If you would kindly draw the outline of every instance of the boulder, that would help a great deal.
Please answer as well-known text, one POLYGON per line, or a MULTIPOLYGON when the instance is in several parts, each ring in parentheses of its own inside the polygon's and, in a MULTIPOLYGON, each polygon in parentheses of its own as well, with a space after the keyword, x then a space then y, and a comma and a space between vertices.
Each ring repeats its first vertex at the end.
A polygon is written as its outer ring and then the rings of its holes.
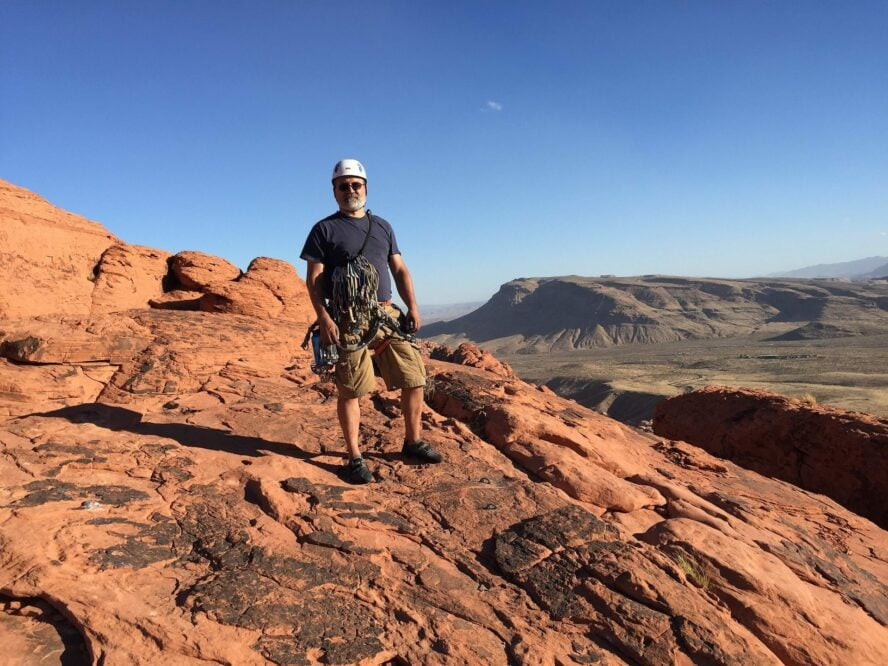
POLYGON ((482 369, 505 378, 515 378, 516 376, 509 365, 501 361, 488 352, 473 343, 465 342, 461 344, 454 350, 446 346, 426 342, 426 352, 431 358, 476 368, 482 369))
POLYGON ((315 315, 310 303, 306 286, 292 265, 284 261, 260 256, 251 262, 246 273, 235 281, 209 285, 200 301, 199 309, 208 312, 239 314, 254 316, 278 318, 308 324, 315 320, 315 315))
POLYGON ((205 292, 209 286, 237 279, 241 274, 240 269, 224 259, 198 251, 182 251, 171 257, 170 264, 170 270, 175 282, 174 287, 190 291, 205 292))
POLYGON ((150 300, 161 298, 164 293, 164 282, 169 270, 168 260, 172 254, 164 251, 137 245, 113 245, 103 253, 96 268, 92 301, 92 312, 99 313, 147 307, 150 300))

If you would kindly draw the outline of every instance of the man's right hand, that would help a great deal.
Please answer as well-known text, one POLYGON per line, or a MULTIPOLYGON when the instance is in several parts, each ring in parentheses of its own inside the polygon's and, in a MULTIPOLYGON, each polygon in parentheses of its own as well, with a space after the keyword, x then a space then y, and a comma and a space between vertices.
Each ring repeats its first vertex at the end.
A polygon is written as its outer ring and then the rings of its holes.
POLYGON ((338 327, 331 317, 326 313, 319 318, 319 330, 322 341, 324 345, 328 345, 337 344, 339 341, 339 331, 338 327))

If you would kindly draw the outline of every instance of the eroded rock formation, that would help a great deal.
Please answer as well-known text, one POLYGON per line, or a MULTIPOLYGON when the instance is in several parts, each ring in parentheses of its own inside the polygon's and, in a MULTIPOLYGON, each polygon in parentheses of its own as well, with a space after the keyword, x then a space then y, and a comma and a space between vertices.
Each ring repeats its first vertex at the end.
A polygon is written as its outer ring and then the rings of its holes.
POLYGON ((0 180, 0 302, 0 318, 7 319, 36 316, 43 314, 90 313, 93 289, 94 269, 103 253, 111 246, 120 243, 119 239, 95 222, 57 208, 41 197, 25 189, 0 180))
MULTIPOLYGON (((93 664, 716 664, 881 664, 888 653, 888 542, 885 531, 828 499, 722 461, 694 446, 644 434, 520 380, 475 347, 430 359, 424 427, 429 441, 447 456, 440 466, 413 465, 398 454, 403 433, 397 395, 380 389, 363 401, 362 440, 377 483, 351 487, 338 477, 341 453, 333 390, 310 373, 308 354, 297 346, 305 326, 292 318, 147 307, 140 308, 27 317, 24 305, 0 327, 0 641, 15 664, 31 664, 48 654, 87 655, 93 664)), ((296 311, 303 284, 288 292, 296 311)), ((206 282, 197 293, 214 294, 216 282, 206 282)))
POLYGON ((94 315, 147 307, 174 310, 196 310, 288 319, 300 323, 308 323, 314 319, 305 287, 292 265, 280 260, 262 257, 255 259, 245 273, 225 259, 197 251, 183 251, 174 255, 166 251, 124 243, 97 223, 59 209, 32 192, 0 180, 0 317, 4 320, 27 319, 44 315, 94 315))
POLYGON ((722 387, 707 387, 661 402, 656 409, 652 427, 658 435, 690 442, 719 457, 729 459, 745 467, 830 497, 859 514, 869 518, 885 529, 888 524, 888 419, 816 405, 759 390, 722 387))

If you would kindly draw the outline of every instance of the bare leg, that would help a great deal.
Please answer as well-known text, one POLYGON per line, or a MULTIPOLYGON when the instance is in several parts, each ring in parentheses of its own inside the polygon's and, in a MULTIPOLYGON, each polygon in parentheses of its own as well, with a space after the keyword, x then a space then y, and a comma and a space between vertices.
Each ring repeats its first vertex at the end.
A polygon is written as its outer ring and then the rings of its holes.
POLYGON ((359 399, 355 398, 344 398, 340 396, 337 402, 337 414, 344 438, 350 459, 360 457, 361 453, 358 445, 359 441, 360 411, 359 399))
POLYGON ((421 418, 422 408, 424 401, 423 397, 424 387, 421 386, 412 388, 403 389, 401 393, 401 406, 405 422, 405 442, 412 443, 418 441, 421 437, 421 418))

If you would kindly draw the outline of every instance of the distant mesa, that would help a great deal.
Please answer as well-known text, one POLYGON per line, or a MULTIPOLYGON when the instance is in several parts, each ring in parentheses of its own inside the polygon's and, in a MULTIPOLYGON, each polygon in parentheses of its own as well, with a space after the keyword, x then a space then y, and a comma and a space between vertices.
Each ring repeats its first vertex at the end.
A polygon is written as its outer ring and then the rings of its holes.
POLYGON ((648 275, 639 277, 600 278, 576 276, 516 279, 501 286, 498 292, 479 309, 451 321, 428 324, 422 334, 449 345, 464 339, 487 344, 503 353, 539 353, 619 345, 673 342, 684 340, 771 334, 774 340, 805 339, 862 335, 885 330, 888 320, 888 284, 877 282, 834 282, 826 280, 768 279, 735 280, 648 275))

